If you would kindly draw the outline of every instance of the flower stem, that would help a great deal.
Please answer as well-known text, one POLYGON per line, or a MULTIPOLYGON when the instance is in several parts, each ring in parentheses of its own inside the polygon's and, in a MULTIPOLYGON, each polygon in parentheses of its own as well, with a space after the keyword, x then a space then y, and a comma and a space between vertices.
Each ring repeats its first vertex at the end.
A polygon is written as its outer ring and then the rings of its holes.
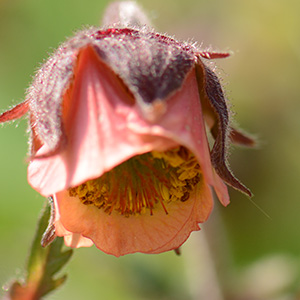
POLYGON ((190 240, 187 242, 187 246, 183 250, 183 256, 185 259, 185 270, 191 298, 192 300, 207 299, 222 300, 226 299, 224 291, 225 279, 225 271, 228 270, 228 265, 229 259, 227 248, 227 244, 224 237, 222 226, 219 226, 220 221, 218 218, 216 210, 211 219, 203 225, 201 231, 192 233, 190 240))
POLYGON ((50 215, 50 207, 48 203, 43 211, 39 220, 35 236, 32 243, 26 268, 26 277, 23 284, 17 281, 12 282, 4 299, 9 300, 38 300, 61 285, 66 279, 66 275, 65 275, 57 279, 52 278, 69 260, 72 254, 72 250, 62 251, 63 243, 63 238, 56 238, 51 245, 45 248, 41 247, 41 241, 43 234, 46 229, 50 215))

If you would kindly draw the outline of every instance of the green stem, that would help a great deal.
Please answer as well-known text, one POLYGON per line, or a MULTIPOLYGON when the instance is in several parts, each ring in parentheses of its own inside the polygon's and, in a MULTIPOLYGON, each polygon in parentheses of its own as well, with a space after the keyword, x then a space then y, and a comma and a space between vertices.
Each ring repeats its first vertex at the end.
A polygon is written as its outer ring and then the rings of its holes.
POLYGON ((50 216, 50 206, 48 202, 43 211, 39 220, 36 232, 30 251, 29 258, 27 263, 25 283, 22 284, 17 281, 13 282, 5 299, 14 300, 38 300, 61 285, 66 279, 66 275, 54 280, 53 276, 69 261, 72 254, 72 250, 62 251, 63 243, 63 238, 56 238, 49 246, 45 248, 41 246, 41 242, 43 234, 47 227, 50 216))
POLYGON ((218 212, 214 210, 214 214, 209 221, 201 225, 202 230, 198 232, 194 232, 187 243, 187 247, 183 248, 183 256, 185 259, 185 270, 188 284, 192 300, 207 299, 222 300, 226 299, 224 288, 228 274, 230 259, 226 238, 221 221, 218 217, 218 212))

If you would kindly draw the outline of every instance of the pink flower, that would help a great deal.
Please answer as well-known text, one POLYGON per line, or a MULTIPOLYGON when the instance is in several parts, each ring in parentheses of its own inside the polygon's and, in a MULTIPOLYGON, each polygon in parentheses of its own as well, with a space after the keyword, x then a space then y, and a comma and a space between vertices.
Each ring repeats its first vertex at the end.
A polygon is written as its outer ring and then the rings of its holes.
POLYGON ((136 252, 159 253, 180 247, 192 232, 200 229, 198 224, 206 221, 213 207, 212 188, 225 207, 230 201, 225 183, 251 196, 251 192, 232 175, 226 164, 226 149, 230 136, 237 142, 250 145, 253 141, 230 127, 228 111, 219 80, 212 70, 204 64, 203 59, 227 57, 228 54, 201 51, 193 45, 183 43, 145 28, 139 29, 119 27, 102 30, 93 28, 79 33, 60 47, 38 72, 25 101, 14 108, 0 115, 0 123, 20 117, 28 111, 31 131, 31 150, 28 172, 28 181, 40 194, 53 199, 55 215, 50 227, 55 229, 55 235, 64 236, 66 245, 73 247, 90 246, 94 244, 104 252, 118 256, 136 252), (210 151, 205 127, 212 132, 214 143, 210 151))

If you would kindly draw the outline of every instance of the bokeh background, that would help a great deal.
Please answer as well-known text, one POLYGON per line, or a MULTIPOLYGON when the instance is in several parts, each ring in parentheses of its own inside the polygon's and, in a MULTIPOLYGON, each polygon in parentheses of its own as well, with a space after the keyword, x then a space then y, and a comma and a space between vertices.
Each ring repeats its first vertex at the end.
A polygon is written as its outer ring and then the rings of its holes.
MULTIPOLYGON (((203 48, 210 47, 217 50, 232 50, 235 54, 229 59, 217 61, 217 71, 221 76, 229 99, 236 114, 234 118, 241 127, 256 135, 260 145, 254 150, 234 148, 230 157, 231 167, 237 176, 253 190, 255 206, 246 196, 230 189, 231 203, 226 209, 216 202, 215 208, 203 231, 194 234, 182 248, 182 255, 178 257, 173 252, 156 255, 135 254, 120 258, 109 256, 94 248, 76 250, 71 262, 64 270, 69 277, 65 285, 57 292, 49 295, 47 299, 146 299, 180 300, 185 299, 241 299, 300 299, 300 160, 299 156, 300 142, 300 20, 299 16, 300 4, 299 0, 254 0, 250 1, 192 0, 179 1, 169 0, 139 0, 158 30, 185 40, 199 41, 203 48)), ((68 36, 85 25, 98 25, 105 6, 111 1, 97 0, 76 1, 70 0, 0 0, 0 112, 21 101, 35 71, 47 56, 68 36)), ((26 119, 2 126, 0 136, 0 283, 4 290, 10 279, 21 277, 29 246, 34 233, 35 225, 44 201, 28 184, 26 179, 27 127, 26 119)))

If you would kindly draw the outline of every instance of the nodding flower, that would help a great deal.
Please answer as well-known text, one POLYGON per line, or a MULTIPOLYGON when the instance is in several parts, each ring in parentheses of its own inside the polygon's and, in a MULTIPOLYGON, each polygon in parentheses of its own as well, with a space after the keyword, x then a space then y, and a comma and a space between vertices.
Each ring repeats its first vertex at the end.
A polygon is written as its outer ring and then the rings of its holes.
POLYGON ((207 220, 212 210, 213 202, 212 190, 214 190, 221 203, 226 206, 230 202, 226 184, 251 196, 251 192, 228 169, 226 150, 231 141, 251 146, 254 141, 231 127, 230 115, 219 79, 204 61, 211 59, 227 57, 228 53, 204 51, 193 44, 186 43, 156 32, 151 27, 132 25, 123 21, 118 24, 80 31, 58 48, 37 73, 31 86, 28 90, 25 101, 0 115, 0 122, 6 122, 28 114, 30 130, 30 148, 28 172, 28 181, 35 190, 52 200, 54 213, 45 236, 44 245, 50 241, 50 236, 64 236, 66 245, 76 247, 96 245, 102 251, 117 256, 135 252, 158 253, 179 248, 192 232, 200 229, 199 224, 207 220), (207 135, 210 130, 213 140, 210 148, 207 135))

